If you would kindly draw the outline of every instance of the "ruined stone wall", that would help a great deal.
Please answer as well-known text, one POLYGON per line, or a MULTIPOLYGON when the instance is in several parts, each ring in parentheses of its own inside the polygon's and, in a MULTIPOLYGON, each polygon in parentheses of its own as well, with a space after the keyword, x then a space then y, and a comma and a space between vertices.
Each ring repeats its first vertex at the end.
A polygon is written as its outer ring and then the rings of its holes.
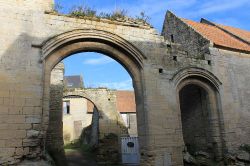
MULTIPOLYGON (((120 114, 117 110, 116 105, 116 99, 115 90, 111 90, 104 88, 99 88, 95 89, 77 89, 66 91, 64 92, 64 96, 77 96, 80 98, 72 98, 72 100, 78 100, 82 98, 86 98, 93 102, 97 108, 97 110, 99 114, 99 134, 100 138, 102 138, 106 135, 113 133, 117 135, 121 135, 124 128, 125 128, 125 124, 124 124, 120 114)), ((84 121, 85 116, 86 117, 92 117, 92 114, 87 114, 83 112, 82 112, 80 116, 78 119, 84 121)), ((90 123, 91 125, 91 120, 90 123)))
POLYGON ((97 109, 95 108, 97 107, 94 107, 92 119, 91 128, 91 133, 90 138, 91 138, 89 142, 91 146, 96 145, 98 144, 99 140, 99 113, 97 109))
POLYGON ((88 114, 87 111, 87 99, 83 98, 70 98, 67 97, 62 100, 64 101, 69 101, 70 103, 70 114, 64 114, 63 117, 63 126, 64 142, 67 143, 76 139, 78 139, 81 134, 82 129, 87 127, 90 125, 91 125, 92 118, 92 114, 88 114))
POLYGON ((167 38, 171 43, 175 43, 180 44, 179 49, 184 51, 189 57, 193 57, 198 59, 202 59, 206 53, 209 53, 209 49, 210 41, 195 31, 192 27, 187 25, 182 19, 178 18, 170 12, 167 12, 163 28, 162 34, 166 40, 167 38))
POLYGON ((38 157, 42 155, 41 151, 44 143, 41 139, 46 136, 42 129, 41 122, 43 121, 42 116, 42 73, 42 65, 39 61, 39 50, 31 48, 33 25, 32 20, 38 21, 34 18, 42 12, 36 11, 32 12, 31 9, 32 5, 28 7, 13 0, 14 1, 0 1, 0 20, 2 23, 0 37, 1 35, 0 44, 1 42, 0 51, 0 90, 0 127, 1 131, 0 138, 0 164, 12 164, 20 161, 21 158, 30 156, 30 158, 38 157), (28 133, 33 133, 35 130, 39 137, 33 137, 28 133))
POLYGON ((249 111, 250 107, 248 102, 250 85, 248 82, 250 78, 249 72, 250 60, 250 55, 248 54, 225 50, 212 47, 206 39, 200 35, 178 18, 170 13, 166 17, 163 33, 164 37, 170 41, 172 33, 174 35, 175 43, 170 44, 172 56, 170 61, 166 62, 165 77, 171 77, 170 75, 176 71, 181 70, 185 70, 189 67, 205 69, 217 77, 220 83, 219 88, 219 95, 218 102, 220 106, 218 113, 220 117, 220 125, 222 136, 223 136, 222 141, 225 142, 225 152, 236 152, 241 144, 249 144, 249 127, 247 127, 247 123, 249 123, 249 111), (181 48, 178 52, 175 48, 181 48))
MULTIPOLYGON (((169 164, 175 166, 179 166, 183 165, 182 158, 183 145, 181 122, 177 99, 176 88, 173 77, 182 69, 190 66, 205 69, 217 76, 222 83, 220 88, 221 104, 225 125, 225 133, 228 146, 232 147, 237 144, 236 138, 245 142, 249 141, 247 138, 249 120, 248 116, 249 106, 248 102, 249 94, 249 59, 244 55, 240 54, 236 56, 230 53, 222 54, 221 50, 215 50, 216 54, 211 52, 212 56, 206 56, 197 58, 191 57, 185 52, 176 50, 177 45, 173 44, 168 48, 169 42, 157 33, 155 29, 148 27, 104 20, 77 19, 64 16, 49 14, 44 14, 51 2, 42 0, 37 1, 12 1, 3 1, 0 6, 0 22, 2 23, 0 29, 0 43, 5 43, 0 45, 0 139, 0 163, 10 164, 18 162, 22 159, 27 157, 38 158, 42 155, 43 147, 49 120, 49 99, 46 84, 44 80, 50 76, 44 74, 44 66, 51 63, 48 58, 42 59, 45 56, 41 48, 45 41, 57 35, 78 29, 102 30, 111 34, 115 34, 131 44, 144 55, 141 62, 140 73, 140 79, 135 80, 134 84, 140 84, 142 88, 137 91, 136 101, 139 108, 137 117, 142 165, 152 165, 161 166, 169 164), (29 133, 33 133, 34 129, 38 133, 38 137, 30 137, 29 133), (207 57, 212 59, 212 64, 209 66, 207 57), (28 2, 26 6, 22 4, 28 2)), ((127 59, 120 62, 131 67, 132 62, 127 49, 121 51, 125 54, 127 59)), ((113 37, 108 43, 110 47, 117 43, 113 37)), ((52 58, 60 60, 60 53, 57 57, 52 58)), ((94 42, 103 41, 103 38, 94 41, 94 42)), ((136 69, 128 68, 130 72, 136 69)), ((66 48, 68 44, 60 46, 66 48)), ((207 45, 206 41, 200 43, 207 45)), ((120 55, 114 55, 115 59, 120 55)), ((133 79, 138 77, 132 76, 133 79)))
MULTIPOLYGON (((171 107, 172 92, 167 92, 171 87, 167 79, 159 74, 159 68, 163 68, 163 62, 169 53, 162 36, 158 35, 155 29, 148 27, 135 26, 109 21, 98 21, 83 19, 78 19, 44 13, 51 2, 40 0, 37 4, 27 0, 27 7, 22 4, 15 1, 2 2, 0 6, 1 38, 0 53, 0 105, 1 109, 0 122, 1 134, 0 145, 0 159, 1 163, 13 163, 18 162, 23 158, 30 156, 36 158, 42 155, 44 141, 49 120, 49 98, 44 86, 44 80, 46 76, 44 74, 44 64, 46 60, 40 60, 43 55, 41 49, 42 45, 46 40, 62 33, 78 29, 96 29, 106 31, 117 35, 128 41, 146 57, 142 60, 141 79, 135 81, 141 84, 144 89, 138 89, 144 94, 137 97, 136 101, 140 108, 138 115, 138 128, 140 139, 140 147, 143 154, 142 161, 154 165, 163 165, 163 163, 172 162, 173 165, 182 165, 181 141, 181 132, 178 121, 178 116, 175 112, 175 105, 171 107), (29 138, 29 131, 37 130, 40 135, 41 139, 33 138, 29 138)), ((128 65, 131 63, 128 57, 126 62, 121 62, 128 65)))
POLYGON ((223 113, 223 117, 225 130, 226 140, 228 150, 233 152, 238 150, 239 146, 243 144, 250 144, 250 140, 248 139, 250 136, 250 130, 249 126, 250 118, 250 107, 249 103, 250 95, 249 91, 250 89, 250 83, 249 85, 250 76, 249 72, 250 68, 250 54, 239 53, 223 50, 215 48, 210 48, 211 55, 214 66, 212 72, 220 79, 222 83, 221 93, 221 101, 223 113))
POLYGON ((63 63, 59 63, 52 71, 51 73, 50 92, 50 100, 49 109, 50 107, 49 116, 49 122, 47 131, 46 136, 46 144, 45 146, 49 154, 58 165, 65 165, 66 160, 63 145, 64 147, 63 136, 63 123, 62 119, 63 115, 62 108, 63 91, 64 87, 63 81, 64 75, 64 67, 63 63))
POLYGON ((131 113, 126 116, 129 116, 129 124, 130 122, 128 130, 129 136, 134 137, 138 136, 137 126, 137 122, 136 113, 131 113))
POLYGON ((154 29, 146 27, 132 27, 125 24, 107 22, 69 18, 64 16, 51 15, 47 14, 44 19, 46 20, 45 26, 51 27, 50 31, 47 35, 51 36, 72 30, 72 29, 89 28, 98 29, 114 33, 127 40, 139 49, 147 58, 143 60, 143 69, 142 73, 143 77, 142 81, 143 87, 143 92, 146 95, 140 96, 140 100, 137 99, 137 104, 143 104, 143 110, 138 113, 138 127, 141 149, 143 155, 142 160, 146 163, 150 163, 153 165, 162 165, 165 163, 171 163, 174 165, 182 165, 182 143, 180 125, 178 121, 178 115, 174 110, 170 105, 169 97, 173 95, 172 91, 168 94, 165 90, 170 88, 161 87, 161 84, 171 87, 166 80, 167 79, 160 76, 159 69, 163 67, 162 61, 169 52, 162 37, 157 34, 154 29))

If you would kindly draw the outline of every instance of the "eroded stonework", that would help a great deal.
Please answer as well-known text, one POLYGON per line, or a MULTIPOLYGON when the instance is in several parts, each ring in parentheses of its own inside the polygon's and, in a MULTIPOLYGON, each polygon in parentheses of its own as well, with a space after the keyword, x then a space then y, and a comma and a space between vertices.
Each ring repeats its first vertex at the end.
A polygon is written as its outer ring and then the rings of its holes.
POLYGON ((52 0, 18 0, 10 0, 6 1, 0 0, 0 19, 1 23, 0 32, 0 128, 0 164, 9 165, 18 163, 24 159, 38 159, 43 158, 45 148, 45 141, 49 134, 48 124, 52 114, 50 106, 50 77, 51 71, 63 58, 80 51, 94 51, 101 52, 117 60, 128 70, 132 77, 135 90, 139 141, 140 141, 141 165, 150 165, 161 166, 165 165, 182 166, 184 145, 181 118, 181 111, 179 105, 179 92, 182 87, 191 84, 201 87, 208 92, 211 113, 210 122, 215 130, 212 130, 214 142, 219 144, 222 154, 229 152, 236 153, 242 144, 250 144, 250 130, 249 126, 250 120, 249 106, 250 90, 250 65, 249 52, 241 52, 217 47, 201 37, 191 28, 176 18, 169 15, 166 18, 163 35, 159 35, 156 30, 150 27, 133 26, 120 23, 116 23, 73 18, 62 16, 46 14, 51 5, 52 0), (177 42, 171 42, 171 33, 175 37, 177 42))

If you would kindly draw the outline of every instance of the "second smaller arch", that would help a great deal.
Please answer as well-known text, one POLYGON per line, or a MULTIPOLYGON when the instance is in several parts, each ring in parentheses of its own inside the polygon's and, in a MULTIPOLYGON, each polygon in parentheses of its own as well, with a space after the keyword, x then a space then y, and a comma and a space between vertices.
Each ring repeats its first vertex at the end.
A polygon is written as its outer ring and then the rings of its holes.
POLYGON ((181 122, 184 144, 185 142, 185 150, 194 155, 200 152, 204 152, 208 153, 211 157, 215 159, 219 159, 223 156, 223 152, 225 148, 225 143, 223 137, 224 125, 223 127, 222 118, 223 114, 220 105, 220 96, 219 91, 211 81, 206 78, 200 76, 194 75, 189 75, 191 76, 186 76, 182 79, 178 81, 177 90, 177 100, 179 105, 179 109, 181 117, 181 122))

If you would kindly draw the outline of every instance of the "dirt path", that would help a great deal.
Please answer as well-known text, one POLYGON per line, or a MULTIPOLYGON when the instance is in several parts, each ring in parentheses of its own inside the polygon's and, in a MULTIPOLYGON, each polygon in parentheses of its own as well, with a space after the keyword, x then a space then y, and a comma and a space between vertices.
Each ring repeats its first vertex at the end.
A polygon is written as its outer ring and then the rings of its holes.
POLYGON ((85 156, 80 152, 78 152, 80 151, 76 149, 72 149, 65 152, 66 153, 66 157, 68 162, 68 166, 97 166, 97 164, 94 159, 93 157, 89 156, 90 155, 85 156))

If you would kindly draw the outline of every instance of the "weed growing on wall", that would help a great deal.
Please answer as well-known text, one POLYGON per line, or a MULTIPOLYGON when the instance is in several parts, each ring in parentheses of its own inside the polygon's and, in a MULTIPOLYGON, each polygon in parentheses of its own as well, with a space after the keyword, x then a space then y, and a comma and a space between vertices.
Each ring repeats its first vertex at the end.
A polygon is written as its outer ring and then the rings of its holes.
MULTIPOLYGON (((133 17, 129 16, 127 11, 125 10, 116 10, 110 13, 104 12, 99 13, 94 9, 85 5, 79 5, 81 6, 77 6, 73 7, 67 15, 78 18, 89 18, 104 19, 108 19, 108 20, 124 22, 137 23, 143 24, 150 25, 149 20, 150 22, 150 17, 146 15, 146 13, 145 12, 141 12, 140 15, 133 17)), ((54 4, 53 5, 53 13, 58 13, 58 14, 63 10, 63 6, 58 3, 54 4)))

